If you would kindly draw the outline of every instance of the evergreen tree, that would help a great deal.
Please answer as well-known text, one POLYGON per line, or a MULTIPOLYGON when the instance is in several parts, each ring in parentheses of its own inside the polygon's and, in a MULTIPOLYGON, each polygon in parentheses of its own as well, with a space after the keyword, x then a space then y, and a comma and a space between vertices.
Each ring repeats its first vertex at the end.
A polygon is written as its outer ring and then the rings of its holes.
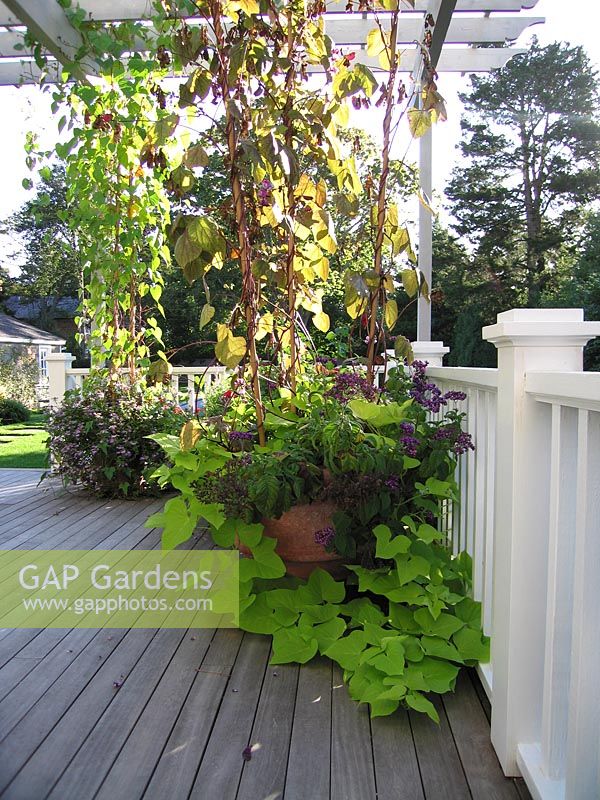
POLYGON ((572 238, 579 226, 582 209, 600 194, 600 125, 597 75, 582 48, 556 43, 542 48, 535 39, 528 52, 514 58, 502 69, 483 77, 472 76, 470 92, 460 95, 466 111, 461 123, 464 138, 460 146, 464 162, 455 169, 447 191, 458 234, 476 244, 478 258, 485 260, 492 275, 520 305, 538 306, 552 276, 561 247, 572 238))

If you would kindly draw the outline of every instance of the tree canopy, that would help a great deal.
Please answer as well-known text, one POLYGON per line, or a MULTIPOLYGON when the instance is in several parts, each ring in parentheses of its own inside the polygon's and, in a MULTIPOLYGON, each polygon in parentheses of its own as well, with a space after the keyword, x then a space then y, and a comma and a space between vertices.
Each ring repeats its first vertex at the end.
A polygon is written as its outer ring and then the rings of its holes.
POLYGON ((475 244, 478 257, 486 260, 493 276, 509 290, 516 304, 539 305, 555 268, 559 252, 580 226, 582 209, 600 193, 600 124, 597 75, 582 48, 555 43, 542 47, 535 39, 528 52, 513 59, 503 68, 487 76, 471 76, 471 91, 460 95, 466 111, 461 123, 463 138, 460 148, 464 160, 454 171, 447 191, 458 234, 475 244))

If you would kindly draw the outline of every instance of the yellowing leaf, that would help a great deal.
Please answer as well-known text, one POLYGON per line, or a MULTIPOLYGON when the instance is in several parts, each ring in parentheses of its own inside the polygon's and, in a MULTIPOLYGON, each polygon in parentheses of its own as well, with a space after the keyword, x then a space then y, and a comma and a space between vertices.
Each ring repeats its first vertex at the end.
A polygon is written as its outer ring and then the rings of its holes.
POLYGON ((438 216, 437 212, 433 209, 431 200, 426 193, 419 189, 418 194, 418 199, 421 205, 427 210, 435 217, 438 216))
POLYGON ((367 54, 371 56, 378 56, 382 51, 386 49, 387 44, 380 28, 378 27, 371 30, 367 35, 366 43, 367 45, 367 54))
POLYGON ((174 253, 177 263, 183 268, 197 258, 202 249, 194 242, 190 238, 187 231, 184 231, 184 233, 180 235, 175 245, 174 253))
POLYGON ((269 311, 260 318, 256 329, 255 338, 258 340, 262 340, 265 336, 273 331, 274 320, 273 315, 269 311))
POLYGON ((414 138, 418 138, 424 135, 432 126, 432 118, 430 112, 417 109, 410 109, 408 112, 408 119, 410 132, 414 138))
POLYGON ((297 187, 294 193, 296 197, 303 197, 307 199, 315 199, 316 188, 314 183, 310 177, 304 172, 299 179, 297 187))
POLYGON ((418 294, 419 286, 419 282, 416 270, 412 269, 406 269, 401 272, 401 279, 405 290, 409 297, 413 297, 418 294))
POLYGON ((325 281, 328 279, 329 271, 329 259, 323 256, 320 260, 312 264, 313 268, 316 273, 321 279, 325 281))
POLYGON ((259 3, 255 0, 235 0, 229 4, 231 8, 245 12, 248 15, 257 14, 260 12, 260 8, 259 3))
POLYGON ((392 242, 392 255, 396 256, 400 254, 410 247, 410 236, 407 228, 405 227, 398 230, 391 236, 392 242))
POLYGON ((392 330, 397 320, 398 316, 398 309, 396 301, 391 299, 386 302, 384 314, 385 323, 390 331, 392 330))
POLYGON ((209 160, 205 148, 200 144, 196 144, 187 150, 184 156, 183 161, 184 165, 190 168, 207 166, 209 160))
POLYGON ((323 179, 320 179, 316 187, 315 198, 315 202, 321 209, 325 204, 327 196, 327 190, 325 182, 323 179))
POLYGON ((333 115, 334 121, 341 127, 346 127, 349 121, 350 114, 348 104, 343 100, 342 100, 333 115))
POLYGON ((192 449, 201 436, 201 427, 196 419, 187 421, 182 428, 180 434, 180 446, 182 451, 188 451, 192 449))
POLYGON ((394 345, 394 350, 396 358, 402 362, 405 358, 410 365, 414 359, 414 355, 410 341, 405 336, 397 336, 394 345))
POLYGON ((324 311, 320 311, 313 316, 313 323, 317 329, 323 332, 328 332, 330 325, 330 318, 324 311))
POLYGON ((261 208, 260 221, 261 226, 269 225, 273 228, 277 228, 283 219, 283 214, 277 203, 275 203, 271 206, 265 206, 261 208))
POLYGON ((211 320, 215 313, 215 308, 209 304, 205 304, 202 309, 200 317, 200 321, 199 325, 200 329, 204 328, 211 320))
POLYGON ((233 337, 230 332, 228 336, 218 341, 215 347, 215 353, 217 358, 222 364, 230 369, 235 368, 243 359, 246 352, 246 340, 242 337, 233 337))

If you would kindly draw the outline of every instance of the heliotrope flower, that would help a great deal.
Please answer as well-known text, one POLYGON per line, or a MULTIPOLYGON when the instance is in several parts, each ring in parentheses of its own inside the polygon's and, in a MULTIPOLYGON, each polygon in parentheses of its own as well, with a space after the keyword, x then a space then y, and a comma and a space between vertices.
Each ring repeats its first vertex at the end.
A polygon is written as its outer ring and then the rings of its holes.
POLYGON ((326 547, 332 543, 335 536, 335 531, 332 526, 328 526, 324 528, 315 532, 314 536, 314 540, 316 544, 326 547))

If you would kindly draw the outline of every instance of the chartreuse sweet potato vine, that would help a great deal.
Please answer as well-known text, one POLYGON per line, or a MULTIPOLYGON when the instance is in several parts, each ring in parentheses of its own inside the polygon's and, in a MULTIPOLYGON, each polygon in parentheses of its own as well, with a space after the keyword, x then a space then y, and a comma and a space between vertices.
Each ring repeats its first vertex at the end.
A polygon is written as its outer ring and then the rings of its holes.
POLYGON ((309 395, 298 395, 296 413, 283 412, 282 400, 274 401, 265 417, 269 443, 239 450, 240 438, 234 432, 224 437, 216 430, 190 423, 180 438, 161 435, 154 437, 164 448, 171 462, 158 470, 159 481, 180 491, 146 524, 163 527, 163 546, 171 549, 189 538, 201 519, 206 520, 216 545, 229 548, 239 540, 253 555, 240 561, 241 628, 274 637, 272 663, 307 662, 319 652, 341 665, 352 698, 369 703, 373 716, 391 714, 401 703, 437 719, 435 708, 425 694, 452 691, 459 668, 488 658, 488 640, 482 635, 480 604, 470 599, 471 563, 467 554, 453 555, 444 534, 436 528, 440 504, 457 499, 453 477, 457 456, 471 446, 469 436, 460 430, 461 414, 448 410, 438 422, 429 421, 423 404, 444 406, 449 398, 433 393, 417 367, 413 380, 413 397, 406 398, 405 379, 392 376, 389 400, 377 403, 356 397, 347 402, 348 383, 338 377, 313 379, 309 395), (317 569, 306 582, 285 576, 285 566, 275 551, 276 540, 263 535, 262 516, 278 516, 294 503, 315 495, 314 475, 301 466, 325 465, 332 474, 321 492, 339 505, 331 545, 348 559, 349 576, 344 583, 317 569), (343 401, 337 400, 337 385, 344 386, 343 401))

